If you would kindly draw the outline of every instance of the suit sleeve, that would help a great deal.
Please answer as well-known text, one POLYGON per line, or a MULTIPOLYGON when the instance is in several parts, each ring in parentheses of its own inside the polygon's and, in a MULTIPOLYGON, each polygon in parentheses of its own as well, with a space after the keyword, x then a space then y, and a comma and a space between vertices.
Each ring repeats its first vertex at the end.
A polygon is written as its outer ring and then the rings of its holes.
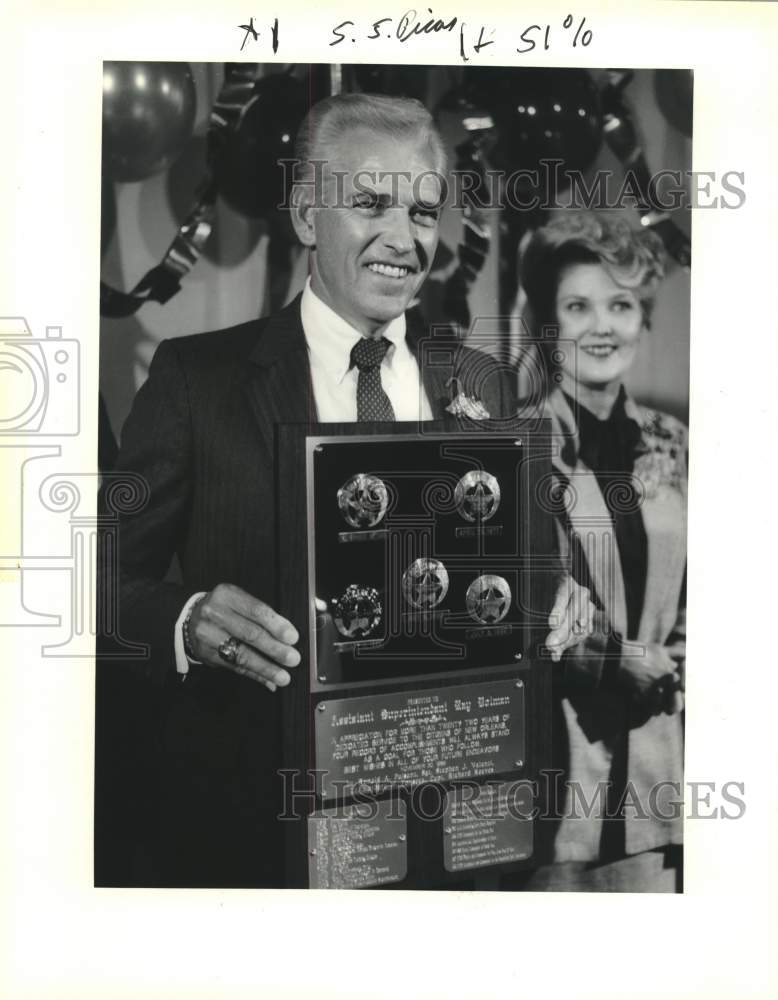
MULTIPOLYGON (((147 502, 138 509, 119 515, 115 570, 102 561, 100 594, 107 595, 112 587, 118 591, 116 630, 123 639, 147 645, 148 653, 133 665, 158 683, 175 674, 174 637, 175 623, 189 595, 181 585, 164 581, 172 559, 186 531, 191 503, 192 477, 192 433, 187 382, 174 345, 167 341, 160 344, 153 359, 147 381, 138 392, 122 433, 121 445, 114 471, 120 482, 122 473, 130 473, 146 482, 147 502), (105 579, 108 572, 115 579, 105 579)), ((101 498, 101 508, 106 509, 105 489, 101 498)))

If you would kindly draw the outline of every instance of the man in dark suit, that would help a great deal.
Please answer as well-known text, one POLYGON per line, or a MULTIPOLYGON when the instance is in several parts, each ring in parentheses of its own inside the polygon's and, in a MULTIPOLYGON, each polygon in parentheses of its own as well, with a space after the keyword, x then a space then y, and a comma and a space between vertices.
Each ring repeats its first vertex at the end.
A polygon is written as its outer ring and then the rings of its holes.
MULTIPOLYGON (((274 432, 277 424, 361 420, 426 420, 444 417, 452 375, 493 419, 515 413, 513 388, 504 371, 471 352, 453 349, 449 365, 419 366, 415 335, 404 317, 429 271, 437 244, 445 153, 430 116, 418 102, 350 94, 314 106, 298 136, 299 173, 292 200, 292 217, 299 240, 311 250, 311 276, 303 293, 277 315, 228 330, 162 342, 124 428, 116 470, 138 473, 148 481, 150 500, 144 508, 122 519, 120 534, 120 620, 123 637, 148 644, 149 656, 134 670, 134 723, 143 735, 145 767, 133 755, 125 769, 142 768, 144 802, 109 816, 110 775, 103 767, 98 782, 97 834, 107 840, 123 825, 122 843, 143 842, 143 865, 121 878, 109 851, 100 882, 141 881, 159 885, 272 886, 283 884, 283 824, 275 819, 281 808, 280 702, 300 660, 297 628, 276 611, 276 525, 283 489, 274 472, 274 432), (179 556, 182 583, 164 582, 173 554, 179 556)), ((559 623, 547 640, 556 657, 589 628, 592 611, 586 592, 566 582, 552 611, 559 623)))

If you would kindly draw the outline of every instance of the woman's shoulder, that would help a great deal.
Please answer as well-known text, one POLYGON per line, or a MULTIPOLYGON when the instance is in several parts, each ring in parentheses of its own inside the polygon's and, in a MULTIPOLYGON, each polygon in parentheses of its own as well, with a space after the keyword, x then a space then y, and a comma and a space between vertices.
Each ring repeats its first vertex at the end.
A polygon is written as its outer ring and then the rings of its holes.
POLYGON ((685 494, 687 473, 688 429, 680 419, 664 411, 641 405, 633 404, 635 408, 634 415, 640 424, 642 433, 642 449, 635 462, 634 473, 643 482, 647 496, 655 496, 663 485, 673 487, 685 494))
POLYGON ((659 445, 665 444, 668 448, 677 447, 686 447, 688 443, 688 429, 685 423, 671 414, 633 401, 634 414, 640 425, 644 437, 659 445))

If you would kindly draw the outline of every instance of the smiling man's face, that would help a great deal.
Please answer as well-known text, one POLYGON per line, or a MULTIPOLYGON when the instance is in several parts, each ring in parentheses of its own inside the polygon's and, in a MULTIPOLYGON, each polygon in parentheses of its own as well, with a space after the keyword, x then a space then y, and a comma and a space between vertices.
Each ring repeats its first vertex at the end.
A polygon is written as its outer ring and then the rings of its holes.
POLYGON ((366 336, 404 312, 427 277, 438 242, 441 190, 432 149, 426 140, 417 138, 396 138, 361 127, 347 133, 326 168, 326 206, 309 209, 315 242, 311 278, 313 291, 339 315, 366 336))

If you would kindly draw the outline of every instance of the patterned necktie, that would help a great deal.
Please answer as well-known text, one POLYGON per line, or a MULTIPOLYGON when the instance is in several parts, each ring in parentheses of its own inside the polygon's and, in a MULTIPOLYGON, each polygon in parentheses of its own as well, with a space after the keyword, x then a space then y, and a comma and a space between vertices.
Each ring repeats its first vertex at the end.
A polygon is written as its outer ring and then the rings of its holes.
POLYGON ((382 386, 380 368, 390 344, 386 338, 376 339, 362 337, 351 352, 351 361, 359 370, 357 386, 357 421, 394 421, 395 415, 391 402, 382 386))

